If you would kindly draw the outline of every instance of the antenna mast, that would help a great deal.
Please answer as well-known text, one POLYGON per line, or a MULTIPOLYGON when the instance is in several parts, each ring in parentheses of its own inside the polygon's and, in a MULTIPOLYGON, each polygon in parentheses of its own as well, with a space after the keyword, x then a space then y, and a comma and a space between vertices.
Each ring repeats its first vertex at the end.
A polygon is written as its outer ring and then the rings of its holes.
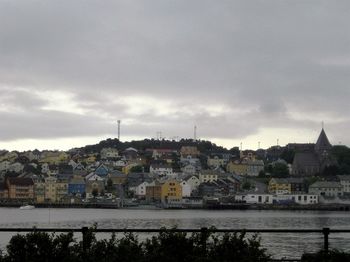
POLYGON ((197 139, 197 127, 195 124, 194 129, 194 140, 196 143, 197 139))
POLYGON ((118 141, 120 141, 120 130, 121 120, 117 120, 118 128, 118 141))

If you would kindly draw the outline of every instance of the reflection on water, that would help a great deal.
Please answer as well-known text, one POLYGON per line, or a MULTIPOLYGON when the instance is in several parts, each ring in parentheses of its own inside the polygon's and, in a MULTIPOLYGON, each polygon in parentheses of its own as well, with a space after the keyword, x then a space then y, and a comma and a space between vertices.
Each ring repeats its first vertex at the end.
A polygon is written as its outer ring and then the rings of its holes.
MULTIPOLYGON (((218 228, 232 228, 237 229, 252 228, 256 229, 265 228, 290 228, 294 229, 307 228, 318 228, 327 227, 341 229, 350 229, 350 213, 343 212, 297 211, 257 211, 249 210, 245 211, 231 210, 148 210, 126 209, 115 210, 93 209, 44 209, 22 210, 14 208, 0 208, 0 227, 41 227, 78 228, 84 226, 91 226, 96 223, 99 228, 157 228, 161 227, 196 228, 214 226, 218 228)), ((264 246, 276 257, 299 257, 304 252, 310 252, 319 250, 322 246, 323 242, 322 234, 269 234, 265 233, 260 235, 264 246)), ((330 236, 330 246, 340 248, 344 250, 350 250, 349 238, 350 234, 335 234, 330 236)), ((7 243, 11 235, 6 233, 0 233, 0 243, 3 248, 7 243)))

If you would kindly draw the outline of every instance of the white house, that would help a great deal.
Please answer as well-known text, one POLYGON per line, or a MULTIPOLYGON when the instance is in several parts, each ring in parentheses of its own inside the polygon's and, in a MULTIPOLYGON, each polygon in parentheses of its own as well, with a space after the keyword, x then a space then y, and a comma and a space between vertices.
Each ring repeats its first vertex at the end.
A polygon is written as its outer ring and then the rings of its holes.
POLYGON ((124 167, 128 164, 126 160, 120 159, 122 160, 118 160, 114 162, 114 166, 117 167, 124 167))
POLYGON ((337 176, 339 180, 339 181, 342 186, 343 192, 346 193, 350 193, 350 175, 339 175, 337 176))
POLYGON ((319 202, 319 196, 315 194, 287 194, 283 195, 275 195, 274 198, 274 202, 277 203, 289 203, 287 202, 299 204, 301 205, 316 204, 319 202))
POLYGON ((106 159, 117 158, 119 155, 119 153, 117 149, 113 148, 104 148, 100 151, 101 159, 106 159))
POLYGON ((180 184, 182 188, 182 197, 187 197, 191 196, 192 190, 192 188, 190 184, 186 181, 182 181, 181 183, 180 181, 180 184))
POLYGON ((188 174, 195 174, 197 170, 196 166, 192 164, 189 164, 185 165, 185 166, 181 168, 182 172, 188 174))
POLYGON ((273 202, 273 195, 269 194, 246 194, 246 195, 243 200, 245 200, 246 203, 255 204, 272 204, 273 202))
POLYGON ((148 185, 149 187, 150 183, 146 182, 144 182, 140 184, 139 185, 129 189, 134 192, 135 196, 137 196, 139 198, 144 198, 146 195, 146 189, 148 185))
POLYGON ((194 175, 192 176, 190 176, 185 179, 187 183, 191 186, 192 190, 197 188, 200 184, 201 183, 198 177, 194 175))
POLYGON ((309 186, 309 192, 310 194, 314 194, 322 196, 332 197, 341 196, 343 195, 343 185, 342 187, 341 183, 332 181, 318 181, 313 184, 309 186))
POLYGON ((173 170, 171 166, 169 165, 156 164, 152 164, 150 167, 150 173, 152 174, 156 174, 162 176, 167 176, 172 174, 173 172, 173 170))

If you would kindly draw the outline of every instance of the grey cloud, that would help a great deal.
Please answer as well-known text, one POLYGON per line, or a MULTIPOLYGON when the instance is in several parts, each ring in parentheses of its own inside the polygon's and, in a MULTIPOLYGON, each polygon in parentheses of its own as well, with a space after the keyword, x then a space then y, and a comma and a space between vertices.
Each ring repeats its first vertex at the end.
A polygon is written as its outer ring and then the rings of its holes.
POLYGON ((46 119, 46 129, 33 131, 31 136, 45 136, 45 132, 51 132, 50 136, 74 136, 80 134, 97 134, 109 129, 112 118, 132 118, 137 124, 123 127, 131 134, 146 135, 156 132, 160 128, 167 129, 163 132, 184 135, 192 132, 190 126, 197 122, 203 135, 230 138, 245 137, 267 127, 315 128, 322 119, 308 120, 317 114, 342 119, 331 124, 330 131, 349 145, 350 141, 337 127, 349 127, 348 107, 349 91, 349 65, 322 62, 350 55, 350 36, 347 32, 350 19, 348 15, 350 4, 346 1, 250 1, 168 1, 154 0, 150 2, 132 1, 97 2, 93 1, 69 1, 49 2, 27 1, 5 1, 0 3, 0 86, 25 88, 29 93, 33 90, 62 90, 73 94, 79 106, 89 112, 89 116, 40 111, 46 102, 34 96, 24 99, 20 93, 14 95, 18 98, 15 102, 5 94, 1 96, 0 103, 33 108, 32 115, 3 115, 14 135, 2 137, 9 139, 30 136, 11 119, 27 122, 26 126, 36 126, 40 119, 46 119), (119 102, 123 97, 141 95, 172 101, 175 112, 170 117, 159 116, 150 108, 137 117, 127 112, 129 107, 119 102), (197 112, 200 105, 221 104, 234 113, 222 113, 214 117, 205 112, 197 112), (296 111, 305 116, 305 120, 292 119, 291 111, 296 111), (49 126, 60 122, 59 133, 49 126), (71 121, 80 123, 83 128, 75 127, 71 121), (98 121, 102 130, 90 123, 98 121), (183 108, 195 110, 190 114, 183 108))

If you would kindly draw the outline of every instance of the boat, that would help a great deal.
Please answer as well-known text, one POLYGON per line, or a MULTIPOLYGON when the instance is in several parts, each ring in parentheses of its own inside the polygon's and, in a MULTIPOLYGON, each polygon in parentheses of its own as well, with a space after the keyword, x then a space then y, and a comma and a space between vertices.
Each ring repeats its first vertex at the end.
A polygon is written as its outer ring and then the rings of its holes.
POLYGON ((24 205, 19 207, 21 208, 19 209, 24 210, 30 210, 35 208, 35 206, 31 205, 24 205))

